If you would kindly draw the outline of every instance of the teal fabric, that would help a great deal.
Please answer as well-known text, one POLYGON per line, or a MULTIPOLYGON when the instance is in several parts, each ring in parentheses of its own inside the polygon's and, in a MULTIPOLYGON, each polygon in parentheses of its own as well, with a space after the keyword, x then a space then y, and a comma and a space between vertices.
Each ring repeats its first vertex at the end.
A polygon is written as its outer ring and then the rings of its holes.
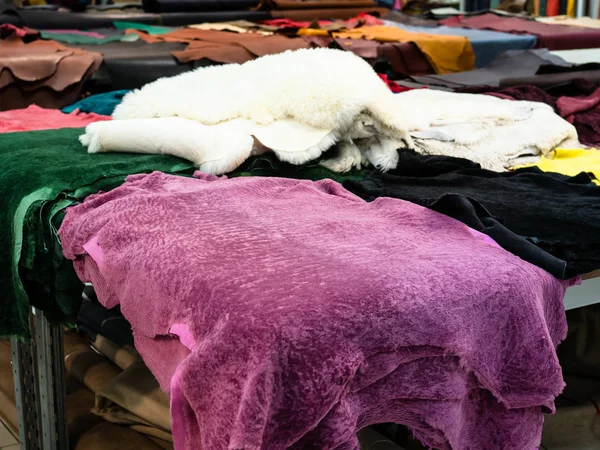
POLYGON ((127 90, 119 90, 117 91, 113 91, 106 93, 94 95, 88 97, 63 108, 61 112, 70 113, 77 109, 82 112, 110 116, 114 110, 121 102, 124 96, 131 91, 127 90))
POLYGON ((139 39, 139 36, 135 34, 126 34, 118 36, 109 36, 104 38, 100 38, 92 36, 76 34, 60 33, 56 33, 49 31, 40 31, 41 39, 53 40, 67 44, 78 45, 98 45, 113 42, 133 42, 139 39))
POLYGON ((193 173, 192 163, 171 156, 112 153, 88 154, 77 139, 84 129, 62 129, 55 130, 0 134, 0 190, 0 218, 4 228, 0 236, 0 283, 2 290, 0 301, 0 336, 30 337, 28 318, 30 305, 48 312, 53 320, 68 322, 78 309, 81 297, 81 284, 76 277, 71 263, 64 260, 56 232, 65 208, 78 203, 88 195, 118 187, 129 174, 159 171, 189 175, 193 173))
POLYGON ((122 30, 129 29, 133 29, 146 32, 152 35, 160 34, 164 34, 172 31, 178 28, 174 27, 168 27, 149 25, 140 23, 123 21, 116 21, 112 23, 116 29, 122 30))

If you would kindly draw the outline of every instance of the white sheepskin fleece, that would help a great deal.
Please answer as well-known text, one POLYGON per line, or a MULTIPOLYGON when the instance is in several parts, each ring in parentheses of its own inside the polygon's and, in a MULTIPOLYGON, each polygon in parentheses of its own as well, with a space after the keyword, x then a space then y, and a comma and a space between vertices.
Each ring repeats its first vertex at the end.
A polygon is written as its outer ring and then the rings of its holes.
POLYGON ((271 150, 284 162, 302 164, 319 157, 332 146, 337 148, 332 157, 320 163, 335 172, 343 172, 369 163, 383 171, 395 168, 398 162, 397 149, 408 146, 422 153, 446 155, 467 158, 490 170, 503 171, 515 165, 533 162, 559 146, 577 146, 577 135, 573 126, 555 114, 549 106, 541 103, 504 100, 486 95, 458 94, 428 89, 418 89, 394 95, 366 62, 350 52, 328 49, 303 49, 263 57, 246 63, 202 68, 173 77, 160 79, 126 95, 113 114, 114 121, 91 124, 80 139, 90 152, 122 151, 171 154, 193 161, 202 171, 218 175, 232 171, 251 155, 271 150))
POLYGON ((479 163, 484 168, 496 171, 504 171, 512 167, 537 161, 542 155, 546 155, 558 146, 579 147, 577 133, 572 125, 553 112, 551 107, 543 103, 507 100, 487 95, 451 93, 429 89, 420 89, 398 94, 397 99, 405 109, 412 111, 410 129, 416 151, 427 154, 443 155, 466 158, 479 163))
POLYGON ((346 171, 368 162, 383 170, 394 168, 398 160, 396 149, 412 145, 402 105, 366 62, 350 52, 328 49, 303 49, 263 57, 240 65, 234 64, 201 68, 174 77, 160 79, 126 95, 113 114, 114 121, 88 126, 80 139, 90 152, 119 151, 174 154, 190 160, 209 173, 220 174, 233 170, 259 148, 273 150, 281 160, 294 164, 301 164, 316 158, 338 142, 338 155, 322 164, 336 171, 346 171))

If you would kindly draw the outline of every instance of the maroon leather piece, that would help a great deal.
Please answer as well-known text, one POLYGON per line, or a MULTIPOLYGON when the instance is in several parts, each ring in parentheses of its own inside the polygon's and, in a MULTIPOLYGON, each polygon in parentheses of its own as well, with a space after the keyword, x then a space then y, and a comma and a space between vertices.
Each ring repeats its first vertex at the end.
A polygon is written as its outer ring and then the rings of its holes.
POLYGON ((339 48, 350 51, 363 58, 373 65, 378 61, 383 60, 388 62, 396 75, 407 77, 413 75, 417 75, 434 74, 435 72, 431 65, 424 55, 414 43, 380 43, 375 41, 362 39, 347 39, 318 36, 303 36, 304 40, 315 47, 328 47, 339 48))
POLYGON ((435 72, 433 68, 425 56, 414 43, 385 43, 380 46, 378 50, 379 57, 389 62, 393 70, 399 75, 407 76, 416 75, 434 74, 435 72))
POLYGON ((543 23, 518 17, 505 17, 490 13, 480 15, 451 17, 443 20, 439 24, 453 27, 457 27, 505 32, 515 34, 528 34, 537 36, 537 48, 546 48, 550 50, 561 50, 595 48, 600 46, 600 29, 584 28, 543 23))
POLYGON ((324 9, 313 9, 277 10, 271 11, 271 14, 274 19, 279 18, 286 18, 298 21, 305 21, 322 20, 335 19, 346 20, 356 16, 362 13, 366 13, 378 17, 382 17, 390 11, 386 8, 374 7, 361 7, 359 8, 343 7, 338 8, 324 9))
POLYGON ((436 73, 425 56, 417 46, 410 42, 403 42, 381 43, 364 39, 348 39, 334 38, 322 36, 303 36, 303 39, 314 47, 326 47, 341 48, 365 59, 372 65, 381 60, 387 61, 396 75, 407 77, 413 75, 423 75, 436 73))
POLYGON ((316 9, 325 8, 329 9, 338 8, 367 8, 376 6, 375 0, 267 0, 260 5, 260 9, 266 9, 273 10, 277 9, 282 10, 311 9, 316 9))

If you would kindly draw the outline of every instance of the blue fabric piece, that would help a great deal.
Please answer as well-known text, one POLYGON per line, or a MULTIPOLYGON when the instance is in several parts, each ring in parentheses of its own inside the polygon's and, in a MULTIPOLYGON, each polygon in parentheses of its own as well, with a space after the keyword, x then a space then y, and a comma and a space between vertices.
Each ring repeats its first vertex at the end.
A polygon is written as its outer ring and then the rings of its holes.
POLYGON ((444 26, 432 27, 424 27, 401 24, 390 21, 385 21, 386 25, 398 27, 410 32, 418 32, 432 34, 462 36, 468 38, 471 43, 475 56, 475 67, 479 68, 487 66, 491 61, 502 53, 508 50, 521 50, 534 48, 536 44, 537 38, 532 35, 515 35, 507 33, 485 30, 481 30, 454 28, 444 26))
POLYGON ((63 108, 61 112, 70 113, 77 109, 78 109, 82 112, 89 113, 94 113, 108 116, 112 115, 113 111, 121 102, 124 96, 131 91, 127 90, 120 90, 116 91, 101 94, 93 95, 63 108))
POLYGON ((386 7, 392 9, 393 9, 395 2, 395 0, 376 0, 377 6, 386 7))

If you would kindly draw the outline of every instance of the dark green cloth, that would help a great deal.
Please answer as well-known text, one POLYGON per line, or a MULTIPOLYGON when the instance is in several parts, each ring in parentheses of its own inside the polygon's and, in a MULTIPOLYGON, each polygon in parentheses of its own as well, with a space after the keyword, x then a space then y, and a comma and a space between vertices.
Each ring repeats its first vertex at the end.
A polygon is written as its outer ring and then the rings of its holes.
MULTIPOLYGON (((55 130, 0 134, 0 216, 5 230, 0 236, 0 282, 3 288, 0 300, 0 336, 29 337, 28 318, 30 305, 46 311, 52 320, 73 324, 80 305, 82 286, 75 273, 71 262, 64 259, 57 233, 66 208, 80 202, 88 195, 112 189, 120 185, 129 174, 159 171, 189 176, 195 171, 189 162, 171 156, 115 153, 88 154, 77 140, 83 129, 63 129, 55 130)), ((362 171, 336 174, 314 162, 301 166, 296 166, 279 161, 274 154, 266 154, 248 160, 228 177, 251 176, 273 176, 315 180, 330 178, 338 181, 363 179, 362 171)))
POLYGON ((28 320, 29 305, 47 311, 58 320, 64 320, 78 310, 82 287, 75 275, 71 264, 63 258, 56 232, 65 208, 79 202, 89 194, 112 189, 120 185, 129 174, 152 172, 156 170, 170 173, 193 174, 192 164, 178 158, 162 155, 145 155, 116 153, 88 154, 77 139, 84 129, 62 129, 55 130, 0 134, 0 218, 4 228, 0 236, 0 284, 2 288, 0 299, 0 336, 29 337, 28 320))

